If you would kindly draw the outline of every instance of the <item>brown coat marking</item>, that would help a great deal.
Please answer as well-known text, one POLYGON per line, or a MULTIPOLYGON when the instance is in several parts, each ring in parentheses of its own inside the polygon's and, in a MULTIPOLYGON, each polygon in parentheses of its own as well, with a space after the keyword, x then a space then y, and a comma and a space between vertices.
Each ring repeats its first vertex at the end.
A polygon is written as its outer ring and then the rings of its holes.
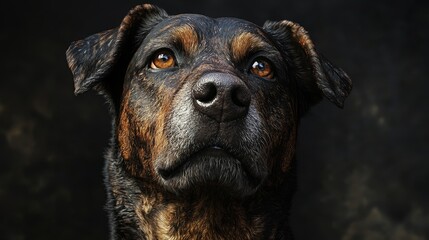
POLYGON ((248 53, 253 51, 257 49, 262 49, 267 46, 266 45, 265 41, 262 40, 261 37, 252 33, 247 32, 243 32, 232 39, 230 46, 231 51, 233 60, 237 61, 237 62, 246 57, 248 53))
POLYGON ((179 201, 168 203, 155 202, 155 208, 160 209, 151 217, 152 225, 146 224, 151 221, 146 214, 139 214, 143 219, 141 227, 147 235, 148 239, 157 239, 162 240, 166 239, 183 240, 194 240, 229 239, 246 240, 261 239, 264 226, 264 219, 259 216, 255 216, 249 219, 245 216, 247 210, 238 203, 230 203, 229 206, 219 206, 218 204, 207 199, 201 201, 184 203, 179 201), (224 219, 228 219, 226 223, 224 219), (223 211, 219 209, 226 209, 223 211))
POLYGON ((180 43, 186 53, 190 55, 194 54, 197 50, 199 42, 198 34, 195 30, 191 25, 186 24, 174 28, 173 32, 172 30, 172 35, 174 40, 180 43))
POLYGON ((123 103, 124 103, 121 108, 121 113, 119 119, 120 121, 118 125, 117 133, 120 151, 122 156, 124 160, 126 160, 130 159, 132 152, 132 148, 130 138, 130 123, 129 114, 127 110, 129 108, 128 106, 129 92, 127 92, 123 99, 123 103))

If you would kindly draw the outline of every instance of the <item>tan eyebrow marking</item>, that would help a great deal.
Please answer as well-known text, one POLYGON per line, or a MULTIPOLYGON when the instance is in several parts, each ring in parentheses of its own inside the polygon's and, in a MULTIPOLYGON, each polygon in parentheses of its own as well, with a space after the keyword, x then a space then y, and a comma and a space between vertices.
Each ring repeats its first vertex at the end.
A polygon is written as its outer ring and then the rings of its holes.
POLYGON ((243 32, 236 36, 232 39, 230 47, 230 52, 231 50, 233 60, 238 61, 244 58, 250 52, 256 49, 261 48, 261 49, 267 46, 267 43, 259 36, 249 32, 243 32))
POLYGON ((187 24, 186 25, 182 25, 174 28, 171 33, 175 41, 176 41, 180 42, 183 48, 186 53, 191 54, 195 53, 197 50, 198 45, 199 41, 198 35, 194 28, 187 24))

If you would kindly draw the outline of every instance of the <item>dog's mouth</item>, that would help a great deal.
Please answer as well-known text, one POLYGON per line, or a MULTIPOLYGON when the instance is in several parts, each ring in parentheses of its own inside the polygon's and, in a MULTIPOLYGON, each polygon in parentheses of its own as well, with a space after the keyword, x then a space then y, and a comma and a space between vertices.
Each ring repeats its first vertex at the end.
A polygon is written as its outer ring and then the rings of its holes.
POLYGON ((158 168, 158 172, 163 179, 168 180, 177 176, 183 171, 191 165, 195 163, 195 161, 204 161, 201 159, 205 156, 212 158, 218 158, 227 159, 232 161, 236 161, 238 160, 220 146, 210 146, 212 147, 207 147, 197 151, 188 157, 180 160, 176 163, 171 166, 164 168, 158 168))
POLYGON ((169 166, 156 168, 161 178, 163 183, 169 188, 175 191, 187 189, 191 187, 205 187, 210 186, 225 187, 242 195, 247 195, 255 191, 262 182, 262 178, 256 174, 252 172, 247 158, 238 152, 219 144, 215 144, 201 147, 179 159, 169 166))

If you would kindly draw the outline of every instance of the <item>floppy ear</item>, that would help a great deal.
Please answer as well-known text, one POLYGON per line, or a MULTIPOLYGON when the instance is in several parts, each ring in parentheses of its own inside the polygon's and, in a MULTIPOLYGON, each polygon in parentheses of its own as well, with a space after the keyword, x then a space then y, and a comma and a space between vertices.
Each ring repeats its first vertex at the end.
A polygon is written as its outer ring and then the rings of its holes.
POLYGON ((144 39, 146 33, 155 25, 168 16, 165 11, 155 6, 149 4, 145 4, 134 7, 123 20, 119 28, 114 29, 99 33, 79 41, 73 42, 68 49, 66 53, 67 60, 74 77, 74 91, 76 95, 84 92, 91 88, 111 96, 115 94, 113 91, 122 91, 122 81, 128 64, 134 53, 144 39))
POLYGON ((279 44, 286 56, 291 61, 292 69, 297 78, 297 86, 299 90, 300 100, 304 105, 301 111, 304 112, 311 106, 320 101, 324 96, 339 107, 343 108, 345 99, 352 89, 352 82, 345 72, 341 69, 334 66, 325 58, 316 51, 314 46, 305 29, 298 24, 285 20, 278 22, 272 22, 268 21, 264 24, 263 29, 272 36, 275 41, 279 44))

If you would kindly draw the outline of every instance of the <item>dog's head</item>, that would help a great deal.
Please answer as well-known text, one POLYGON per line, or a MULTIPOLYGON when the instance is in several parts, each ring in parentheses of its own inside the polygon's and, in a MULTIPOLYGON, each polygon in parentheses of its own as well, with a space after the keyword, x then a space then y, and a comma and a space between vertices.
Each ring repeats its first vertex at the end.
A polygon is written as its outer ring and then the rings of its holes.
POLYGON ((291 21, 267 22, 262 28, 243 20, 228 18, 214 19, 199 15, 184 15, 168 16, 163 10, 151 5, 141 5, 133 9, 124 19, 119 28, 104 32, 73 43, 67 51, 67 58, 75 79, 75 93, 82 93, 92 87, 106 95, 111 103, 115 119, 115 139, 127 170, 132 175, 162 186, 167 190, 179 193, 196 189, 219 188, 239 196, 246 196, 253 193, 264 184, 273 184, 287 171, 294 156, 296 134, 299 118, 308 108, 325 97, 340 107, 351 90, 351 81, 341 69, 335 67, 317 53, 305 30, 291 21))

